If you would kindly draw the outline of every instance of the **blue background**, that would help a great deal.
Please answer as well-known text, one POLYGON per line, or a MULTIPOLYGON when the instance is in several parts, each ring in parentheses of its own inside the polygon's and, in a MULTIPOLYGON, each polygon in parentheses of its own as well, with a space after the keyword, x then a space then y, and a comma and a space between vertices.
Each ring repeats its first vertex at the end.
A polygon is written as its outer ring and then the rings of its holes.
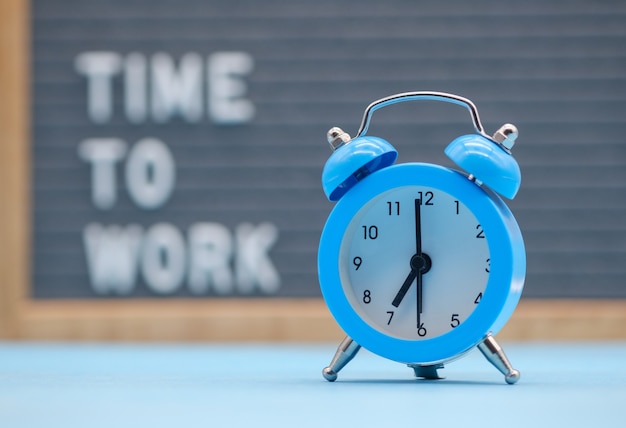
POLYGON ((516 385, 507 385, 502 376, 475 350, 464 358, 449 364, 441 373, 448 378, 437 381, 415 380, 411 369, 362 351, 341 373, 335 383, 326 382, 320 373, 336 349, 334 345, 124 345, 13 343, 0 343, 0 422, 3 427, 18 428, 48 427, 52 428, 171 427, 368 427, 384 426, 543 427, 587 427, 620 426, 626 417, 624 402, 626 395, 626 344, 597 343, 552 343, 502 344, 513 365, 521 371, 521 380, 516 385))

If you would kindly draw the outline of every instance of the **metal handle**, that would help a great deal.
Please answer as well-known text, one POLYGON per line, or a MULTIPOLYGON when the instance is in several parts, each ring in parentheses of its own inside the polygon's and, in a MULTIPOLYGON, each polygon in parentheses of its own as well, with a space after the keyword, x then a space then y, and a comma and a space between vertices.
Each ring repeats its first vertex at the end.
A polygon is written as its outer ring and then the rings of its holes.
POLYGON ((359 129, 356 136, 357 137, 365 135, 368 129, 373 112, 381 108, 394 104, 407 101, 417 101, 426 100, 447 102, 459 105, 465 107, 469 110, 474 127, 478 133, 490 139, 492 138, 485 133, 476 108, 474 104, 468 99, 452 94, 439 92, 419 91, 414 92, 409 92, 392 95, 378 100, 370 104, 366 109, 359 129))

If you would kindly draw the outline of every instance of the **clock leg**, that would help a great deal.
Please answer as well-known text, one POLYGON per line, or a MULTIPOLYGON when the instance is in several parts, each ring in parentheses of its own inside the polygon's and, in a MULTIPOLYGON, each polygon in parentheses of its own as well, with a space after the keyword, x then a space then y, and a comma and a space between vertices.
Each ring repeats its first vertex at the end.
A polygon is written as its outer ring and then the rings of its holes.
POLYGON ((416 377, 432 380, 444 379, 444 377, 439 376, 437 370, 442 368, 445 366, 442 364, 426 365, 412 364, 408 364, 409 367, 413 368, 416 377))
POLYGON ((362 347, 350 338, 347 336, 340 344, 329 366, 324 368, 322 372, 325 379, 333 383, 337 378, 337 374, 347 363, 351 361, 360 349, 362 347))
POLYGON ((503 350, 490 333, 483 341, 477 345, 478 348, 491 364, 495 366, 501 373, 505 375, 505 381, 509 384, 514 384, 520 379, 520 372, 512 367, 506 355, 503 350))

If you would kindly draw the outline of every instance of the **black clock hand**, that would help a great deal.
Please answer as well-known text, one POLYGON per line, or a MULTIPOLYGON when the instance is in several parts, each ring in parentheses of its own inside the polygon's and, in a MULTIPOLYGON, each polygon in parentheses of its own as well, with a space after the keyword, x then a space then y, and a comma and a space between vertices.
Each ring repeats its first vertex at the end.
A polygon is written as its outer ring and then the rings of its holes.
POLYGON ((397 308, 399 306, 410 287, 413 281, 415 280, 417 273, 416 271, 412 269, 407 277, 399 291, 393 300, 392 305, 397 308))
POLYGON ((418 300, 417 304, 418 308, 418 319, 421 312, 421 276, 423 265, 418 259, 422 259, 421 250, 421 199, 415 199, 415 230, 416 250, 416 254, 412 256, 410 263, 411 267, 411 271, 407 277, 392 303, 393 307, 398 307, 409 289, 413 281, 418 277, 418 300))
POLYGON ((422 255, 421 234, 421 199, 415 199, 415 229, 416 251, 416 255, 420 256, 422 255))
POLYGON ((417 274, 416 278, 417 292, 417 328, 419 329, 421 326, 422 303, 422 273, 420 269, 417 274))
POLYGON ((417 262, 416 258, 420 258, 423 262, 421 235, 421 205, 422 203, 421 199, 415 199, 415 224, 416 246, 416 254, 411 260, 411 266, 413 271, 416 271, 416 283, 417 291, 416 295, 417 321, 417 328, 419 329, 421 325, 422 301, 422 274, 425 263, 418 263, 423 266, 417 266, 417 262))

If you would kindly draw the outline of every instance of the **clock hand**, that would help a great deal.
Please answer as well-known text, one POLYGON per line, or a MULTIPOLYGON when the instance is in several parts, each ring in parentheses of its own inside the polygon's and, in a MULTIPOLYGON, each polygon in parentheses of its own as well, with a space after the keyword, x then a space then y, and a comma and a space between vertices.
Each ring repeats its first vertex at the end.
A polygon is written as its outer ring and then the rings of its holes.
POLYGON ((421 256, 422 252, 421 237, 421 203, 422 203, 421 199, 415 199, 415 229, 416 251, 416 255, 421 256))
POLYGON ((410 272, 405 280, 402 286, 392 302, 392 305, 397 308, 399 306, 410 287, 412 283, 415 279, 418 273, 412 268, 410 272))
POLYGON ((392 303, 393 307, 398 307, 409 289, 413 281, 416 277, 420 278, 418 282, 418 318, 421 311, 421 273, 425 264, 421 252, 421 199, 415 199, 415 230, 416 250, 416 254, 413 255, 410 261, 411 271, 405 280, 402 286, 395 297, 392 303))
POLYGON ((427 253, 421 253, 413 256, 411 260, 411 264, 412 272, 415 272, 417 291, 417 328, 419 329, 421 325, 422 301, 423 303, 422 294, 422 276, 430 270, 433 263, 427 253))
POLYGON ((422 308, 422 274, 426 263, 418 263, 423 266, 417 266, 418 264, 416 258, 419 258, 423 260, 422 252, 421 231, 421 211, 422 199, 414 199, 415 205, 415 224, 416 246, 416 254, 411 260, 411 268, 416 271, 416 279, 417 295, 416 299, 417 317, 417 328, 420 329, 422 308))
POLYGON ((411 270, 394 299, 392 305, 397 308, 400 304, 411 286, 414 280, 416 280, 417 293, 416 311, 417 309, 417 328, 419 329, 421 324, 422 302, 422 275, 430 270, 432 263, 430 257, 421 251, 421 199, 415 199, 415 225, 416 247, 416 253, 411 258, 410 262, 411 270))
POLYGON ((421 325, 422 303, 422 271, 421 269, 417 271, 416 281, 417 291, 417 304, 416 302, 417 310, 417 328, 420 329, 421 325))

